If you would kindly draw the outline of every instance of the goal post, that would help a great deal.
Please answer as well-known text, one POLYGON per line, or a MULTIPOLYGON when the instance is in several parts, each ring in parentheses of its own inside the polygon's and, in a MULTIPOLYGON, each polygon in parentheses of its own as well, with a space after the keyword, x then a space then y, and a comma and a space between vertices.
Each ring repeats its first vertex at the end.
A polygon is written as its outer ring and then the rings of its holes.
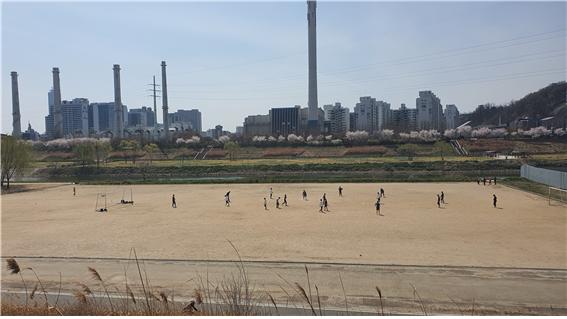
POLYGON ((563 204, 567 204, 567 190, 554 187, 549 187, 548 190, 548 201, 549 205, 553 205, 555 203, 563 204))

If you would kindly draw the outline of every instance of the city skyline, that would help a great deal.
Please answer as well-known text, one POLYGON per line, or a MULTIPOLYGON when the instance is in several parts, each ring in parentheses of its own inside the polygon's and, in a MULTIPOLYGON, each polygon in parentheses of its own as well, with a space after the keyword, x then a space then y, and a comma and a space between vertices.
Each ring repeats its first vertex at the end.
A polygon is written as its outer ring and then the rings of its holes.
MULTIPOLYGON (((153 74, 161 80, 159 66, 161 59, 168 62, 169 112, 181 109, 200 109, 203 115, 203 130, 220 124, 232 131, 249 115, 264 114, 271 108, 298 105, 307 108, 307 37, 306 2, 274 3, 169 3, 165 5, 153 3, 2 3, 3 44, 2 49, 2 133, 11 133, 11 104, 10 71, 18 72, 21 118, 23 127, 30 121, 35 129, 44 133, 43 117, 48 113, 47 93, 51 87, 51 67, 60 67, 62 99, 87 98, 92 102, 113 102, 112 64, 121 64, 122 102, 134 108, 153 105, 149 90, 153 74), (160 23, 147 25, 142 18, 149 15, 150 10, 160 23), (97 22, 94 27, 79 25, 74 28, 64 28, 72 22, 97 22), (128 17, 123 14, 135 4, 139 15, 128 17), (200 44, 195 47, 178 40, 185 36, 200 44), (154 41, 150 47, 141 36, 145 34, 154 41), (67 18, 46 25, 56 17, 67 18), (51 46, 54 39, 60 39, 59 46, 51 46), (258 27, 266 34, 275 34, 271 37, 263 36, 258 27), (164 19, 169 14, 180 19, 164 19), (42 45, 54 49, 40 51, 42 45)), ((390 103, 395 110, 402 102, 412 109, 419 90, 431 90, 440 98, 443 105, 454 104, 463 112, 470 112, 479 104, 490 102, 499 104, 522 97, 553 82, 565 80, 565 3, 364 3, 318 2, 317 43, 319 107, 337 102, 353 110, 360 96, 371 96, 390 103), (416 29, 425 16, 446 18, 416 29), (350 25, 341 18, 362 15, 357 27, 350 25), (445 30, 444 37, 432 37, 441 29, 445 30), (378 22, 363 19, 377 16, 378 22)))

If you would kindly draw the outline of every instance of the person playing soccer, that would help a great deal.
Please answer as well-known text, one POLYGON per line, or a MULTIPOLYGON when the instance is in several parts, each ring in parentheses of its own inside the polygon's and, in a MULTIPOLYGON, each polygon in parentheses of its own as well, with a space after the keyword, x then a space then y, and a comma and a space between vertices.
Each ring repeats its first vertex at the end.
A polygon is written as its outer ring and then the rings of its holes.
POLYGON ((267 201, 265 197, 264 200, 264 206, 265 210, 268 210, 267 205, 267 201))
POLYGON ((493 178, 494 184, 495 186, 496 184, 496 177, 493 178))
POLYGON ((270 196, 270 199, 273 199, 273 191, 271 186, 270 188, 270 194, 269 192, 270 196))
POLYGON ((380 195, 381 197, 385 197, 385 193, 383 188, 380 188, 380 195))
POLYGON ((307 194, 306 190, 303 190, 302 195, 303 200, 307 200, 307 194))
POLYGON ((494 193, 493 195, 493 207, 496 208, 497 208, 497 197, 494 193))
POLYGON ((230 203, 230 191, 228 191, 225 195, 225 196, 229 203, 230 203))
POLYGON ((444 197, 444 193, 442 190, 440 198, 441 202, 441 203, 445 204, 444 197))
POLYGON ((73 196, 76 196, 76 189, 77 188, 73 187, 73 196))
POLYGON ((283 205, 285 205, 287 207, 288 206, 287 199, 287 194, 284 194, 283 205))
POLYGON ((279 209, 280 208, 280 204, 279 200, 280 202, 280 197, 278 197, 276 201, 276 208, 279 209))
POLYGON ((439 209, 440 207, 440 196, 441 195, 437 194, 437 203, 439 209))
POLYGON ((225 195, 224 197, 225 201, 225 205, 226 207, 230 207, 230 200, 228 195, 225 195))
POLYGON ((323 197, 324 203, 324 209, 325 211, 329 211, 328 206, 328 202, 326 198, 327 197, 323 197))
POLYGON ((342 186, 339 186, 338 190, 340 198, 341 196, 342 198, 342 190, 343 190, 342 186))
POLYGON ((319 211, 323 213, 324 201, 322 197, 320 200, 319 207, 320 205, 320 209, 319 211))
POLYGON ((172 196, 172 208, 176 208, 176 201, 174 193, 172 196))
POLYGON ((384 215, 382 215, 380 210, 381 206, 380 200, 377 200, 375 204, 376 210, 376 214, 382 216, 384 215))

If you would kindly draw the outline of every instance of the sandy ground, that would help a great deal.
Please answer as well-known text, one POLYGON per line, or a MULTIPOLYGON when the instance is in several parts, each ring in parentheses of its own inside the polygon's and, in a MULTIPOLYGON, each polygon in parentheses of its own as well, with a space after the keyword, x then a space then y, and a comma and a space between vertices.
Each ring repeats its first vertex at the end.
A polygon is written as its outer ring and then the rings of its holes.
POLYGON ((488 266, 567 269, 567 206, 549 206, 544 198, 503 186, 479 186, 473 183, 389 183, 385 184, 343 184, 345 197, 339 198, 336 184, 291 184, 179 185, 95 186, 77 185, 77 196, 73 196, 72 185, 2 196, 2 256, 127 257, 133 246, 141 258, 225 260, 237 258, 228 240, 236 246, 244 259, 251 260, 335 262, 364 264, 488 266), (289 207, 275 209, 275 200, 269 200, 269 211, 263 210, 263 198, 267 196, 271 185, 276 197, 288 194, 289 207), (96 193, 107 192, 109 213, 95 213, 96 193), (383 216, 376 216, 373 206, 378 188, 383 187, 386 193, 382 207, 383 216), (318 200, 323 193, 327 194, 331 211, 324 214, 318 212, 318 200), (131 188, 134 196, 135 205, 118 205, 124 191, 128 194, 131 188), (446 204, 441 210, 436 206, 436 194, 443 190, 446 195, 446 204), (227 190, 231 191, 232 206, 225 208, 223 197, 227 190), (492 192, 499 196, 498 209, 492 208, 492 192), (300 194, 303 189, 307 189, 309 200, 303 201, 300 194), (171 208, 171 196, 174 192, 178 208, 171 208))

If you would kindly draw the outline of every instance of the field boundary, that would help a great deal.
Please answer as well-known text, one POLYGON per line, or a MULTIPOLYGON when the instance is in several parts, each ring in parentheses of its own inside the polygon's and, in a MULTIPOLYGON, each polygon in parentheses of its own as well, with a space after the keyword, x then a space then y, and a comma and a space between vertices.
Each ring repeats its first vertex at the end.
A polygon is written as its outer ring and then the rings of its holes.
MULTIPOLYGON (((142 262, 177 262, 200 263, 233 263, 256 264, 269 264, 312 265, 352 266, 371 267, 382 267, 386 268, 390 267, 424 268, 470 269, 482 269, 505 270, 551 271, 563 271, 567 272, 567 268, 550 268, 528 267, 487 266, 440 265, 385 264, 363 263, 329 262, 305 261, 292 261, 270 260, 255 260, 221 259, 216 260, 212 259, 170 259, 148 258, 137 258, 142 262)), ((64 256, 2 256, 0 258, 4 260, 10 258, 21 259, 66 260, 89 261, 122 261, 126 262, 134 260, 133 259, 117 257, 86 257, 64 256)))

